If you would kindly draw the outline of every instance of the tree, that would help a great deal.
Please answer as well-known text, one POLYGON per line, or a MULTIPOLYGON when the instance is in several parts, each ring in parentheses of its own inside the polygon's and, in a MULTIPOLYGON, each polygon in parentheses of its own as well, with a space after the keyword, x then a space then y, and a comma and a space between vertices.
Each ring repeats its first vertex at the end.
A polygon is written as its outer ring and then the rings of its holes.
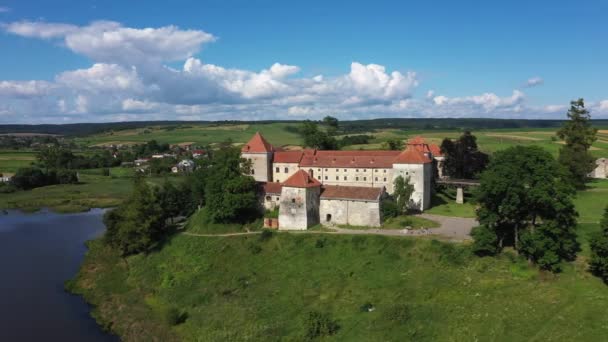
MULTIPOLYGON (((566 180, 567 174, 548 152, 537 146, 516 146, 496 153, 488 168, 481 176, 481 182, 476 195, 480 207, 477 213, 479 222, 495 234, 499 249, 511 243, 519 252, 544 268, 556 271, 560 262, 564 260, 573 260, 579 249, 575 232, 577 214, 572 201, 574 189, 566 180)), ((481 234, 473 237, 480 240, 487 237, 481 234)))
POLYGON ((396 139, 390 139, 382 143, 381 148, 384 150, 403 150, 404 148, 404 144, 402 140, 396 139))
POLYGON ((604 282, 608 284, 608 205, 604 212, 603 218, 600 224, 600 232, 596 233, 591 239, 590 244, 591 252, 591 256, 589 264, 590 271, 595 275, 601 278, 604 282))
POLYGON ((398 209, 401 214, 406 214, 410 206, 410 202, 411 196, 414 191, 414 185, 410 183, 410 177, 403 178, 402 176, 398 176, 394 182, 394 188, 393 195, 396 200, 396 204, 398 209))
POLYGON ((126 256, 149 251, 155 244, 159 242, 163 235, 165 226, 164 221, 165 215, 162 208, 159 204, 153 190, 148 186, 142 177, 136 177, 133 192, 125 202, 116 209, 108 212, 104 215, 104 222, 107 228, 104 238, 105 243, 118 250, 122 256, 126 256))
POLYGON ((304 140, 304 144, 309 147, 321 150, 331 150, 337 148, 337 142, 335 138, 327 133, 320 130, 319 129, 317 124, 311 121, 305 121, 301 130, 304 140))
POLYGON ((335 131, 337 130, 339 126, 339 122, 337 118, 330 116, 325 116, 323 119, 323 123, 335 131))
POLYGON ((256 195, 256 185, 255 181, 249 174, 248 170, 250 166, 240 157, 240 150, 233 148, 216 151, 207 173, 204 192, 207 217, 213 222, 220 223, 245 222, 258 215, 258 203, 256 195))
POLYGON ((560 150, 558 161, 568 169, 571 174, 571 183, 578 189, 584 188, 589 173, 593 170, 595 158, 589 152, 590 147, 596 139, 597 130, 591 126, 590 119, 591 119, 589 111, 585 107, 583 98, 571 102, 571 106, 567 114, 568 119, 557 133, 557 135, 560 139, 564 140, 565 144, 560 150))
POLYGON ((478 150, 475 136, 469 131, 465 131, 458 140, 454 141, 448 138, 444 139, 441 145, 441 151, 445 157, 443 165, 443 174, 453 178, 462 179, 475 179, 485 169, 489 161, 488 155, 478 150))

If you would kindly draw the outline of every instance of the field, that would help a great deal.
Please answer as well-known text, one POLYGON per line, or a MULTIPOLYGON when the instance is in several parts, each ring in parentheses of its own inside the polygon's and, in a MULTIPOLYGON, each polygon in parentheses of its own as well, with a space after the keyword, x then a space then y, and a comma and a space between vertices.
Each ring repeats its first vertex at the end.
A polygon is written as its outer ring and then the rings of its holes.
MULTIPOLYGON (((41 208, 46 207, 58 212, 75 212, 88 210, 94 207, 103 208, 117 206, 130 194, 132 186, 132 170, 123 168, 111 168, 111 176, 101 176, 101 169, 85 170, 80 171, 80 184, 73 184, 53 185, 34 189, 29 191, 20 191, 12 193, 0 193, 0 209, 20 209, 26 211, 35 211, 41 208)), ((148 178, 151 183, 159 184, 165 179, 161 177, 148 178)), ((168 179, 175 179, 173 176, 168 179)))
POLYGON ((94 305, 93 315, 103 327, 110 327, 125 340, 229 340, 302 341, 309 328, 308 317, 311 312, 320 312, 339 325, 338 333, 325 339, 329 341, 447 341, 479 340, 484 341, 602 341, 608 333, 608 317, 604 314, 608 303, 608 287, 587 273, 581 261, 567 266, 562 274, 554 275, 539 272, 524 261, 508 253, 498 258, 478 258, 470 255, 465 246, 422 239, 308 234, 275 233, 271 238, 261 239, 259 235, 224 238, 208 238, 178 235, 169 240, 163 248, 150 254, 131 257, 126 262, 96 241, 90 244, 90 250, 78 277, 67 286, 94 305), (170 312, 178 313, 185 322, 177 325, 170 312))
POLYGON ((0 173, 15 173, 18 168, 30 166, 29 165, 36 160, 36 153, 32 151, 22 151, 4 150, 0 150, 0 173))

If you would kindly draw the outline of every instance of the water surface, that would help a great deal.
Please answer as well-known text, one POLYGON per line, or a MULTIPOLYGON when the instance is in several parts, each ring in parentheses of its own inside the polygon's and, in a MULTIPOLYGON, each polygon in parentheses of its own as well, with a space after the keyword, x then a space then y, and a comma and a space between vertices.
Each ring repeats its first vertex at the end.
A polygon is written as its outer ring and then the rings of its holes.
POLYGON ((57 214, 46 211, 31 214, 9 211, 7 215, 0 213, 0 341, 118 341, 115 337, 104 333, 89 315, 89 307, 80 297, 72 295, 64 291, 64 282, 76 274, 86 251, 85 242, 102 234, 105 228, 102 222, 103 210, 96 209, 86 213, 70 214, 57 214))

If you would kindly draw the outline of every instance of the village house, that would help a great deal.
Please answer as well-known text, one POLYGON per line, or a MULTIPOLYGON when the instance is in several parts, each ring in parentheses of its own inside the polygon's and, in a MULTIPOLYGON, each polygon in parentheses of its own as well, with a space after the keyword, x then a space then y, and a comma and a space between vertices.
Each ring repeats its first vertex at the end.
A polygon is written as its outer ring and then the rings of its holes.
POLYGON ((422 211, 430 207, 431 191, 431 181, 434 171, 434 162, 440 162, 441 154, 438 146, 427 144, 421 137, 411 139, 404 151, 365 150, 355 151, 321 151, 315 150, 285 151, 270 144, 260 133, 256 133, 250 141, 241 148, 241 156, 251 163, 251 176, 261 184, 261 198, 264 208, 269 209, 279 207, 279 229, 305 229, 316 224, 344 224, 360 226, 380 226, 382 221, 380 207, 382 197, 393 192, 393 182, 398 177, 409 178, 414 187, 414 192, 411 197, 410 207, 422 211))
POLYGON ((175 173, 181 172, 184 173, 188 173, 194 171, 195 167, 195 165, 194 161, 188 159, 184 159, 172 167, 172 172, 175 173))

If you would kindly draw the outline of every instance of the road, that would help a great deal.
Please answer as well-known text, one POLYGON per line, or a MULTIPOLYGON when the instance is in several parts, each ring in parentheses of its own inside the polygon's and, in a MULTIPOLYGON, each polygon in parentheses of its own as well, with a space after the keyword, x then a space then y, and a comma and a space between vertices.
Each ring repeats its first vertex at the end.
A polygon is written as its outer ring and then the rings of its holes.
MULTIPOLYGON (((406 234, 404 230, 390 229, 348 229, 336 227, 332 227, 331 230, 324 231, 314 230, 292 231, 279 231, 282 232, 296 233, 317 234, 330 234, 353 235, 373 235, 396 236, 431 236, 435 235, 447 238, 456 241, 462 241, 471 239, 470 234, 471 229, 479 224, 474 218, 464 218, 425 214, 420 214, 419 217, 435 221, 439 223, 441 227, 424 230, 411 230, 406 234)), ((209 237, 228 237, 250 235, 260 234, 261 232, 257 231, 255 232, 246 232, 213 234, 201 234, 186 232, 182 233, 190 236, 209 237)))

